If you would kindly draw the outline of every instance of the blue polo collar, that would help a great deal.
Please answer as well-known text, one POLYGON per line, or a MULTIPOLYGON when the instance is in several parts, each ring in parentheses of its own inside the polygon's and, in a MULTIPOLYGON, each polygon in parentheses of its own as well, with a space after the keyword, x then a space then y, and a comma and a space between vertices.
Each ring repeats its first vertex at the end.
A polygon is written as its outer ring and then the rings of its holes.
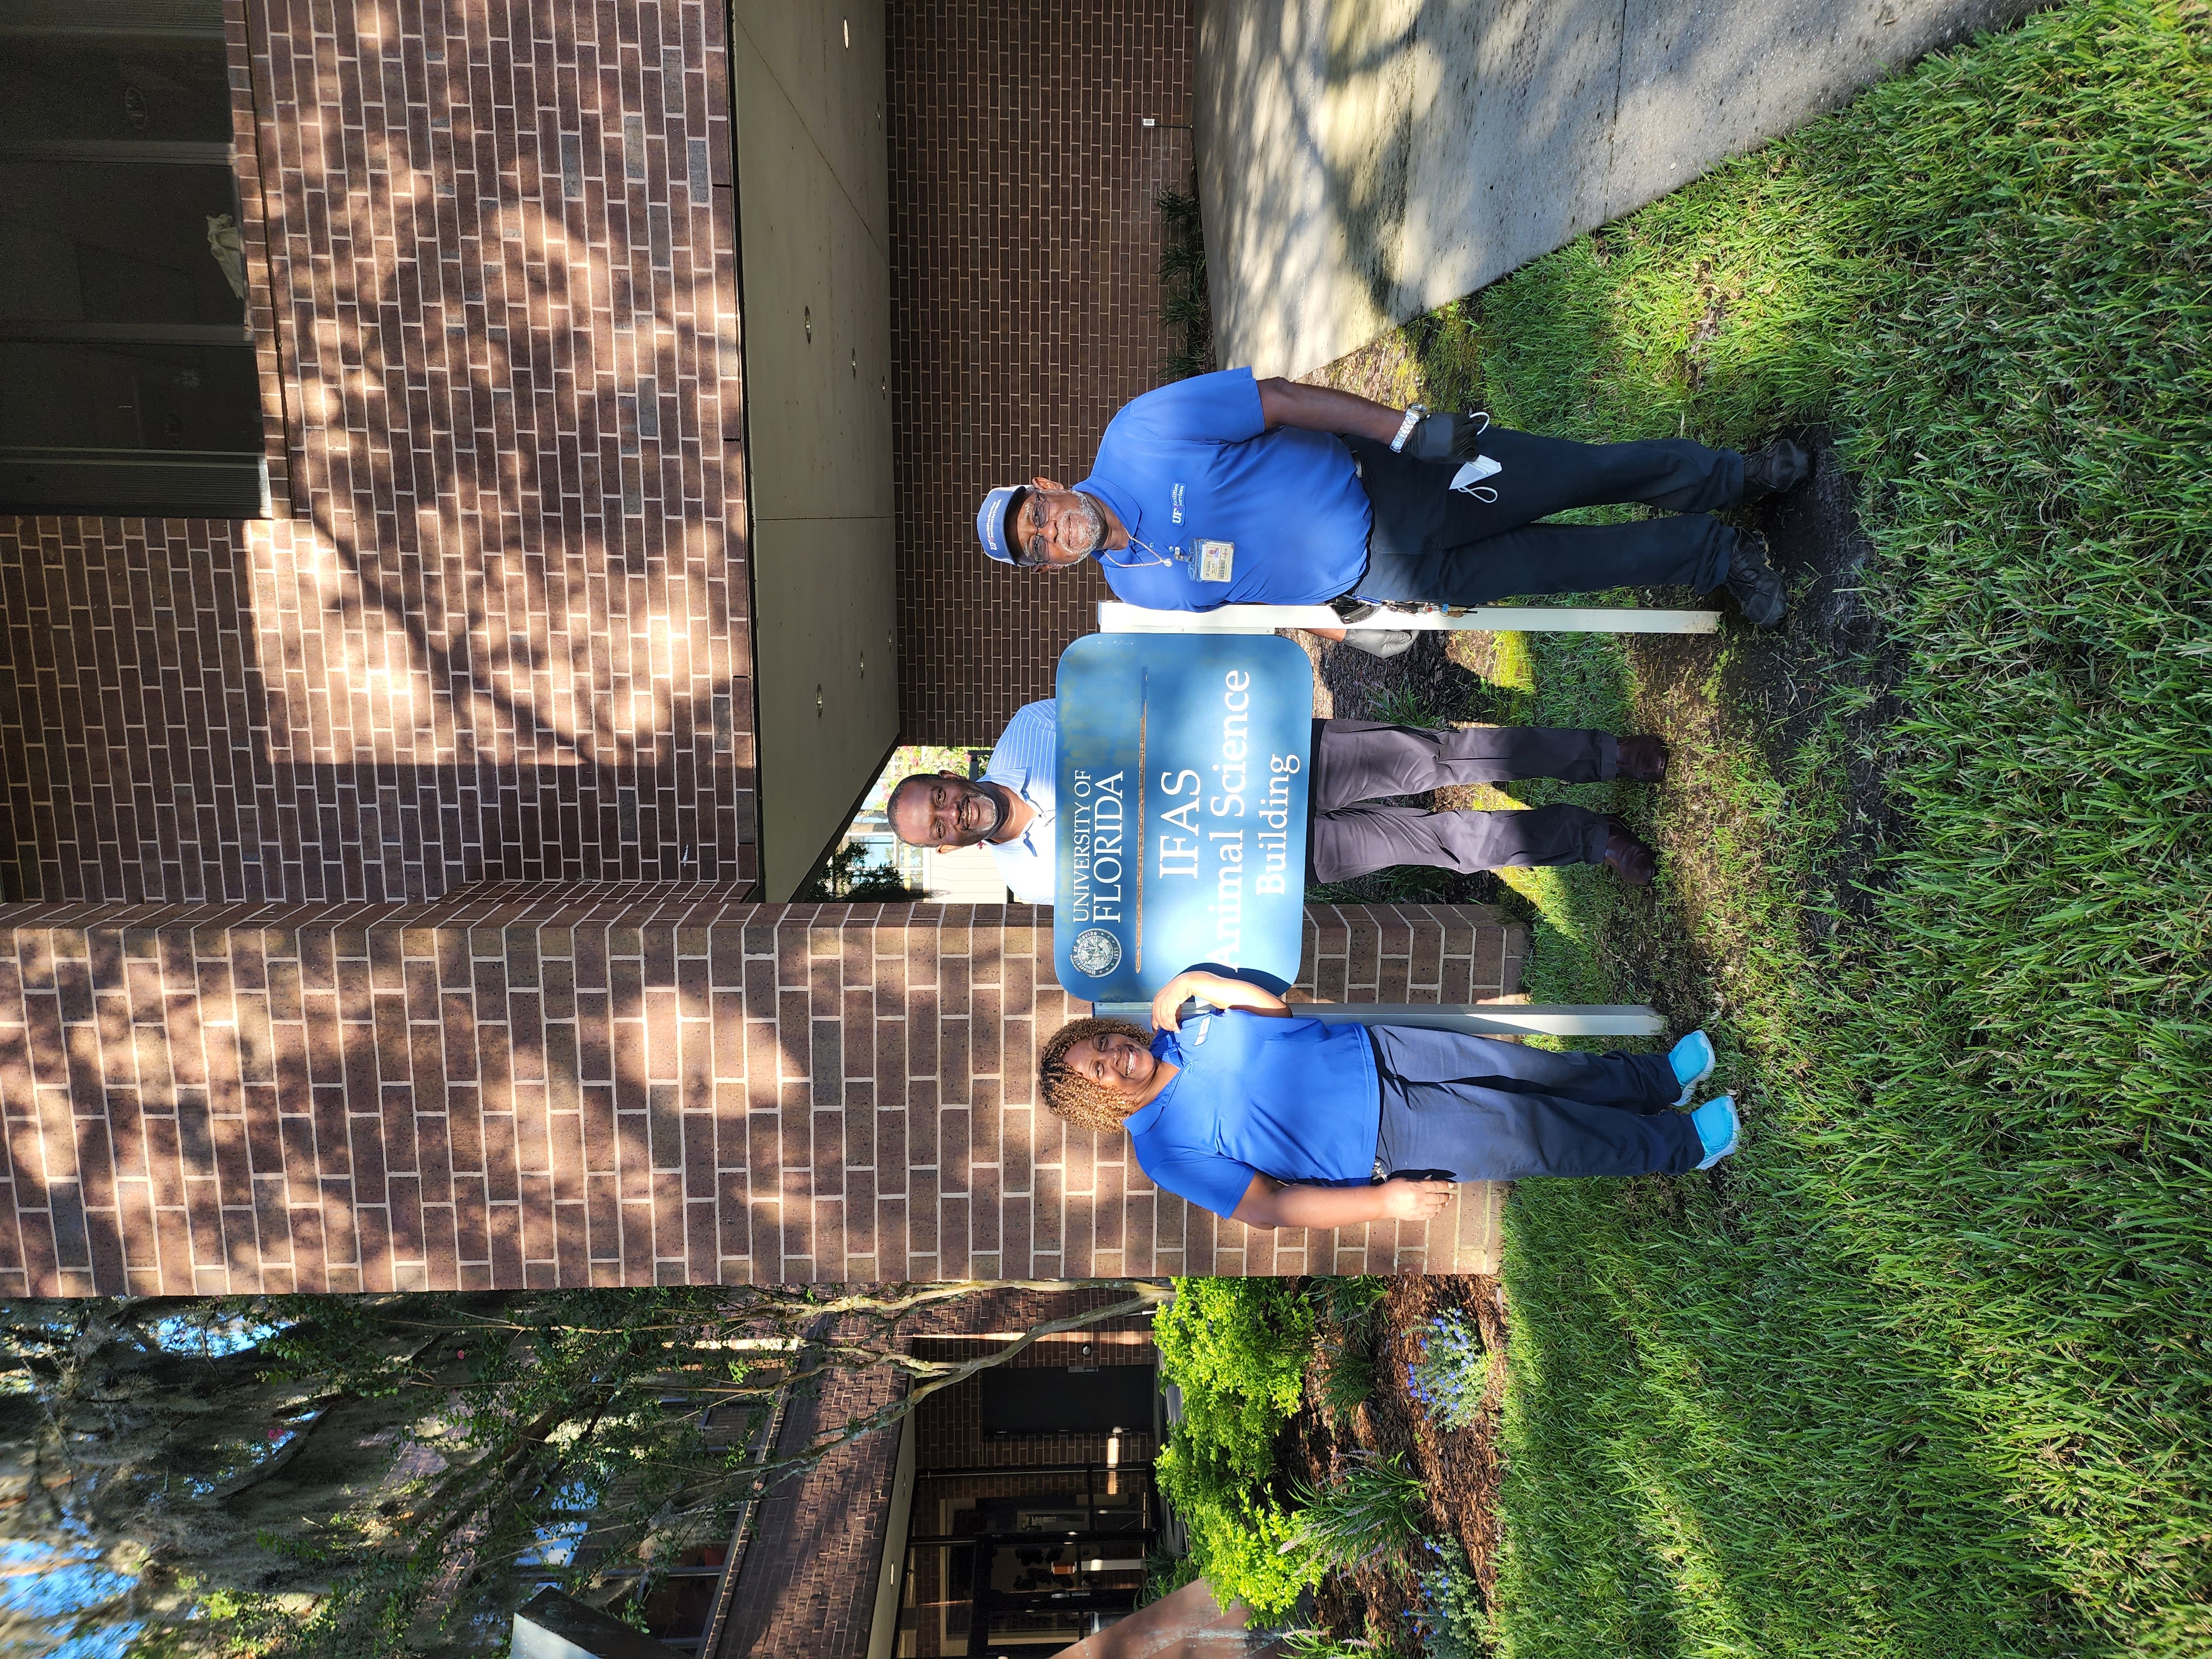
POLYGON ((1156 1033, 1150 1048, 1155 1058, 1177 1066, 1177 1073, 1153 1099, 1123 1120, 1123 1127, 1133 1134, 1148 1130, 1155 1125, 1182 1075, 1183 1061, 1181 1045, 1176 1033, 1162 1030, 1156 1033))
MULTIPOLYGON (((1114 483, 1094 475, 1074 486, 1077 492, 1092 495, 1105 502, 1127 532, 1133 538, 1141 533, 1143 514, 1136 500, 1114 483)), ((1102 546, 1090 556, 1105 562, 1107 550, 1102 546)))

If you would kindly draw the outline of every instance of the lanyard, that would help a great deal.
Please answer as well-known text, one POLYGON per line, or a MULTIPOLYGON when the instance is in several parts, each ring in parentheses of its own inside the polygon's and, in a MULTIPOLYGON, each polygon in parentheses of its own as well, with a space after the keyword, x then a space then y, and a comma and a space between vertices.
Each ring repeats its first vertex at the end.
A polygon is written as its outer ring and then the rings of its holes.
POLYGON ((1158 567, 1171 567, 1178 559, 1187 562, 1178 548, 1173 558, 1164 557, 1148 544, 1131 533, 1130 546, 1141 551, 1150 556, 1139 562, 1128 560, 1112 560, 1108 557, 1106 550, 1102 550, 1099 556, 1102 562, 1110 564, 1116 568, 1129 569, 1158 567))

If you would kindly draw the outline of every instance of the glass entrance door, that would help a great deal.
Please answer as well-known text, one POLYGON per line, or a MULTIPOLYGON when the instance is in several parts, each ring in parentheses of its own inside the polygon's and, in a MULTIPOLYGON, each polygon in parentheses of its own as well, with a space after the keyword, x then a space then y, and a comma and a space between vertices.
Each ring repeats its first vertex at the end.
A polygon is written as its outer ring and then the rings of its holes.
POLYGON ((1059 1652, 1135 1610, 1146 1583, 1146 1554, 1158 1539, 1158 1503, 1148 1464, 1126 1464, 1111 1470, 1091 1465, 926 1470, 916 1476, 896 1654, 903 1659, 1023 1654, 1035 1659, 1059 1652))
POLYGON ((269 510, 256 364, 246 312, 246 282, 230 150, 230 99, 219 0, 12 0, 0 13, 0 512, 253 517, 269 510))

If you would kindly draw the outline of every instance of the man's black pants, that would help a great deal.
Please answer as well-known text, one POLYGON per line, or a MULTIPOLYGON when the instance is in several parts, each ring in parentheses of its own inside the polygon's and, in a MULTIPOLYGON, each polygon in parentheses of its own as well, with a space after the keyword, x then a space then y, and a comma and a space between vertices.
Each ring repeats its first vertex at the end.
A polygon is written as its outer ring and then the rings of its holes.
POLYGON ((1544 777, 1578 782, 1611 780, 1618 771, 1618 741, 1611 733, 1572 728, 1488 727, 1434 730, 1364 721, 1316 720, 1311 757, 1310 857, 1313 881, 1332 883, 1399 864, 1440 867, 1460 872, 1601 861, 1609 832, 1604 815, 1577 806, 1431 812, 1421 808, 1371 804, 1379 798, 1419 793, 1449 785, 1544 777))
POLYGON ((1705 1154, 1690 1116, 1671 1108, 1680 1091, 1666 1055, 1558 1052, 1460 1032, 1379 1025, 1370 1027, 1382 1097, 1376 1161, 1382 1174, 1431 1174, 1461 1181, 1516 1179, 1529 1176, 1616 1176, 1693 1170, 1705 1154))
POLYGON ((1709 514, 1741 499, 1745 464, 1740 453, 1680 439, 1589 445, 1491 427, 1479 439, 1479 451, 1501 465, 1477 486, 1494 500, 1450 488, 1460 464, 1424 462, 1391 453, 1388 445, 1354 436, 1343 439, 1358 464, 1373 514, 1367 569, 1353 591, 1364 599, 1474 605, 1517 595, 1592 592, 1626 585, 1681 584, 1704 592, 1719 586, 1727 574, 1736 532, 1709 514), (1604 526, 1547 525, 1534 521, 1573 507, 1631 501, 1656 506, 1677 516, 1604 526))

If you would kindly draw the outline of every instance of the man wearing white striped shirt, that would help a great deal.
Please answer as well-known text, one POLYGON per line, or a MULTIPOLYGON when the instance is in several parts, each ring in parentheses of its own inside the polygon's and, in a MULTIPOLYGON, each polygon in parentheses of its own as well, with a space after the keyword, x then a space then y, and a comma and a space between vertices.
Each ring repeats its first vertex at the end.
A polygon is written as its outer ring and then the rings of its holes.
MULTIPOLYGON (((1545 777, 1572 781, 1662 780, 1667 755, 1661 739, 1569 728, 1481 726, 1435 730, 1363 721, 1316 720, 1311 764, 1309 880, 1329 884, 1400 864, 1461 871, 1581 863, 1603 864, 1632 885, 1648 883, 1655 872, 1654 854, 1619 818, 1574 805, 1436 812, 1382 802, 1448 786, 1545 777)), ((981 780, 948 772, 910 775, 893 789, 886 812, 895 833, 909 846, 943 848, 984 845, 1018 902, 1050 907, 1055 896, 1056 702, 1045 699, 1021 708, 1001 735, 981 780)))

